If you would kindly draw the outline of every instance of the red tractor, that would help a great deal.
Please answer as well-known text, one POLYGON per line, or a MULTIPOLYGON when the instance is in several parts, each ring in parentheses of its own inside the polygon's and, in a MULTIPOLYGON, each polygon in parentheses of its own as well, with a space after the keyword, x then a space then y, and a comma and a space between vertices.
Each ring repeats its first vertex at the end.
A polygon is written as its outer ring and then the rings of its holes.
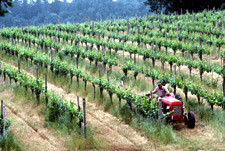
MULTIPOLYGON (((170 96, 166 96, 162 98, 161 97, 162 107, 162 112, 165 114, 169 112, 170 112, 169 116, 166 117, 166 122, 169 123, 179 123, 183 122, 190 128, 194 128, 195 126, 195 114, 193 112, 185 113, 184 114, 184 110, 185 106, 183 104, 182 99, 179 95, 175 95, 171 93, 170 96)), ((150 97, 149 93, 148 96, 150 97)))

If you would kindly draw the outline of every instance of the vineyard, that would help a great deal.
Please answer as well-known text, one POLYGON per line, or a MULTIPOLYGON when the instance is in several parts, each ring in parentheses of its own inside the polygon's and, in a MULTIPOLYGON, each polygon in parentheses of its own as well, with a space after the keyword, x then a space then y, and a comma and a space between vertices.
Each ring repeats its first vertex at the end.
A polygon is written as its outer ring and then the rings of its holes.
MULTIPOLYGON (((136 125, 144 125, 146 121, 153 121, 158 119, 158 109, 156 100, 151 102, 145 95, 156 88, 158 79, 173 93, 181 95, 188 111, 194 109, 198 111, 196 116, 199 121, 204 123, 204 120, 200 120, 202 108, 206 109, 209 115, 208 119, 216 117, 219 121, 223 120, 218 114, 224 118, 225 100, 225 48, 224 11, 211 10, 198 13, 187 13, 183 15, 165 15, 161 14, 127 19, 112 19, 102 22, 96 22, 86 21, 80 24, 60 24, 60 18, 57 25, 50 24, 39 27, 33 26, 4 28, 0 29, 0 53, 1 63, 0 74, 5 83, 16 89, 20 89, 33 98, 38 107, 43 105, 42 109, 45 114, 45 121, 58 124, 64 123, 69 130, 78 131, 80 138, 84 134, 86 139, 86 111, 87 113, 87 126, 94 130, 93 135, 101 141, 105 139, 98 131, 111 132, 113 138, 106 138, 106 145, 102 147, 107 150, 107 145, 118 145, 125 144, 125 150, 149 150, 153 149, 149 142, 158 140, 148 135, 140 136, 147 131, 136 125), (110 127, 108 117, 125 122, 121 124, 114 124, 110 127), (139 123, 134 126, 131 121, 133 116, 138 117, 139 123), (87 107, 79 105, 79 97, 85 104, 85 98, 87 107), (114 127, 120 127, 125 129, 126 134, 114 127), (119 142, 123 137, 126 141, 119 142), (94 129, 99 126, 101 130, 94 129)), ((220 135, 221 139, 213 148, 224 149, 225 130, 222 128, 220 135)), ((224 127, 225 122, 221 122, 215 129, 224 127)), ((198 149, 207 149, 201 143, 198 149)), ((114 146, 112 150, 122 150, 114 146)), ((183 135, 176 131, 178 136, 183 135)), ((176 148, 165 147, 171 150, 176 148)), ((182 148, 183 144, 177 147, 182 148)))

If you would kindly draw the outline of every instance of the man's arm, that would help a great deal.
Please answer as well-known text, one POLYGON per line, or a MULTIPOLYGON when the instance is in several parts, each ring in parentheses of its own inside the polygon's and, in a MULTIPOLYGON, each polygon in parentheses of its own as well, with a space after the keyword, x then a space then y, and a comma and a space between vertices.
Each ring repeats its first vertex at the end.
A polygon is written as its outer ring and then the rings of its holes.
POLYGON ((157 91, 158 87, 156 88, 154 88, 156 89, 152 91, 152 94, 155 94, 157 91))
POLYGON ((169 96, 170 94, 170 93, 166 87, 164 85, 164 90, 166 91, 166 95, 169 96))

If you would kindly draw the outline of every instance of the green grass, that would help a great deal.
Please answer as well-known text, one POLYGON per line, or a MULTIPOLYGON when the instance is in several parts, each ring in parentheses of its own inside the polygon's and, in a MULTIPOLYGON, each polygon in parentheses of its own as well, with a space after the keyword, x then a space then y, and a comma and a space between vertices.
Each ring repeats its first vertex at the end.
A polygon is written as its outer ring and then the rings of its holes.
POLYGON ((224 121, 225 110, 224 110, 221 108, 214 108, 213 113, 209 105, 202 103, 200 104, 202 105, 198 105, 197 101, 192 99, 189 99, 188 106, 189 110, 192 110, 196 114, 198 119, 202 121, 208 125, 209 125, 216 129, 219 129, 221 133, 225 134, 225 119, 224 121))
POLYGON ((78 131, 76 131, 70 135, 68 139, 66 141, 66 146, 68 150, 69 151, 74 151, 75 148, 79 150, 97 150, 101 147, 101 143, 95 139, 91 130, 90 127, 87 129, 86 138, 84 137, 83 132, 82 130, 81 133, 78 133, 78 131))
POLYGON ((18 144, 14 135, 11 131, 8 131, 6 136, 4 137, 0 136, 0 148, 4 151, 22 151, 22 150, 19 144, 18 144))

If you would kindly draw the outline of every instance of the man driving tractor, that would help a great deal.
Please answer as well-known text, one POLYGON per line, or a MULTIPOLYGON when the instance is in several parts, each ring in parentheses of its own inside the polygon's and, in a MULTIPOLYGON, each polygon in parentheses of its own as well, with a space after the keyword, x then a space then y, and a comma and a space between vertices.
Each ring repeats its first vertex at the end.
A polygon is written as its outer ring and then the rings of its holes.
MULTIPOLYGON (((158 81, 157 83, 158 87, 154 88, 156 89, 150 93, 146 94, 146 96, 150 98, 154 96, 150 94, 152 93, 153 94, 157 93, 159 95, 156 98, 157 103, 159 103, 158 101, 158 97, 161 97, 162 109, 163 114, 167 114, 165 118, 167 123, 179 123, 183 122, 190 128, 194 128, 195 126, 195 116, 193 112, 191 112, 185 113, 184 111, 185 107, 183 103, 182 98, 178 95, 172 93, 170 94, 167 88, 164 86, 162 81, 158 81), (165 97, 166 96, 168 97, 165 97)), ((149 102, 151 101, 150 99, 149 102)))
POLYGON ((158 81, 157 83, 158 87, 154 89, 156 90, 152 91, 152 95, 153 94, 157 93, 158 95, 157 99, 159 97, 170 96, 170 94, 168 90, 165 86, 163 86, 161 81, 158 81))

